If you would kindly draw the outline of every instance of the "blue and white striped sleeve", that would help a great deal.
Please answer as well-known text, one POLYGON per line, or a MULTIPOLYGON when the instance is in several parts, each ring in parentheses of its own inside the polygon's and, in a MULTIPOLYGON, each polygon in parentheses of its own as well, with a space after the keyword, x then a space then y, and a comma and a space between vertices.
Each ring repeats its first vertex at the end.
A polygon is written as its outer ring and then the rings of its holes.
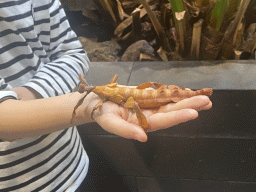
POLYGON ((79 82, 78 74, 85 75, 89 69, 89 60, 86 53, 83 48, 75 33, 71 28, 63 8, 59 0, 52 0, 48 10, 50 19, 49 25, 49 34, 45 33, 46 37, 48 35, 50 36, 49 41, 47 45, 48 49, 46 50, 50 61, 42 66, 36 74, 29 82, 24 85, 32 88, 39 93, 45 98, 70 93, 78 86, 79 82))
POLYGON ((12 87, 8 84, 6 84, 3 78, 2 79, 0 75, 0 103, 8 99, 18 99, 18 98, 17 94, 13 91, 12 92, 12 87))

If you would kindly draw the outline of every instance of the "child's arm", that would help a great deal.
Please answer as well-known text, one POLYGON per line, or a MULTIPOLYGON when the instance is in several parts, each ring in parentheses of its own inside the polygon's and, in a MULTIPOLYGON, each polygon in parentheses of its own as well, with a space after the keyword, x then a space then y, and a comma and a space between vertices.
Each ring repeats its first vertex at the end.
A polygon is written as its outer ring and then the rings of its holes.
POLYGON ((33 89, 29 87, 16 87, 12 89, 14 90, 13 91, 18 95, 18 100, 30 100, 43 98, 40 94, 33 89))
POLYGON ((0 103, 0 139, 6 140, 10 141, 25 137, 28 137, 46 134, 76 125, 92 122, 91 115, 93 104, 98 101, 97 97, 92 94, 88 95, 83 105, 80 106, 77 110, 77 114, 71 126, 70 122, 71 118, 74 107, 82 95, 76 92, 60 96, 43 99, 38 99, 25 101, 19 100, 10 99, 0 103), (87 105, 90 103, 90 106, 87 105))

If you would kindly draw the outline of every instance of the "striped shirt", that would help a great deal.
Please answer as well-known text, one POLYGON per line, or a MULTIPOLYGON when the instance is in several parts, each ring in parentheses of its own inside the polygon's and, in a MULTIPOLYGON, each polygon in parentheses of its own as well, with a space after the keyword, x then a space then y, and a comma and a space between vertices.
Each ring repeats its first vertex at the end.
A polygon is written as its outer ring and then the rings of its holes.
MULTIPOLYGON (((45 98, 66 94, 72 92, 79 84, 78 74, 85 74, 89 69, 88 65, 89 61, 86 53, 83 49, 75 34, 71 29, 59 0, 1 0, 0 6, 0 102, 10 98, 17 99, 17 94, 13 92, 13 88, 23 86, 31 87, 39 93, 45 98)), ((0 191, 75 191, 85 177, 87 173, 89 161, 76 128, 75 126, 49 134, 35 137, 25 138, 10 142, 0 141, 0 191)), ((1 102, 0 105, 0 113, 4 113, 1 109, 1 102)))

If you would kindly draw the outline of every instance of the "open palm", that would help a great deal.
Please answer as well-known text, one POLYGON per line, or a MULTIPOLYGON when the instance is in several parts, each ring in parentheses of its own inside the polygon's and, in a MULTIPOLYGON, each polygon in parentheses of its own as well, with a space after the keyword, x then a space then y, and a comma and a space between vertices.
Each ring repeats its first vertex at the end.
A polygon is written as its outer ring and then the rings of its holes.
MULTIPOLYGON (((149 125, 148 132, 150 132, 168 128, 181 123, 194 119, 198 117, 198 111, 211 109, 212 103, 207 96, 195 96, 190 98, 182 100, 177 103, 171 103, 161 107, 157 109, 142 109, 143 114, 146 116, 149 125)), ((94 119, 102 128, 111 133, 121 136, 125 138, 138 140, 142 142, 147 141, 147 135, 141 127, 140 127, 135 113, 121 106, 107 100, 100 109, 94 112, 94 119)))

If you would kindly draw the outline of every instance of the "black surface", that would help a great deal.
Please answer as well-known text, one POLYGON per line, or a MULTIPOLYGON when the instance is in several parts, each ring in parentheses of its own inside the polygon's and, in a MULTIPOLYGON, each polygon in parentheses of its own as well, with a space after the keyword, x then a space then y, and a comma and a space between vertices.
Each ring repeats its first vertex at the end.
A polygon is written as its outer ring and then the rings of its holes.
POLYGON ((112 170, 109 171, 107 175, 101 176, 103 175, 99 175, 91 174, 91 170, 89 167, 89 171, 87 176, 84 181, 81 185, 79 189, 82 192, 88 192, 86 191, 95 192, 122 192, 137 192, 137 181, 135 177, 118 175, 117 173, 112 170))
POLYGON ((159 192, 157 191, 165 192, 255 192, 256 186, 256 184, 254 183, 233 182, 227 181, 222 181, 200 180, 176 180, 168 178, 137 177, 138 188, 138 192, 159 192))
POLYGON ((143 187, 143 183, 137 183, 133 179, 129 180, 128 187, 123 178, 135 178, 142 177, 154 179, 155 178, 169 178, 171 183, 167 185, 166 180, 162 180, 159 184, 154 186, 166 191, 173 182, 177 185, 184 188, 195 185, 202 181, 201 185, 196 188, 203 192, 205 185, 212 185, 212 190, 217 191, 222 188, 220 185, 224 185, 226 190, 230 190, 239 185, 241 189, 244 185, 248 186, 245 189, 252 186, 256 187, 255 178, 255 163, 256 155, 255 147, 256 141, 251 139, 239 139, 195 138, 160 136, 151 137, 147 143, 142 143, 113 136, 94 135, 83 137, 84 144, 90 159, 90 171, 88 175, 90 179, 84 184, 88 189, 92 187, 97 191, 102 189, 103 186, 108 185, 104 190, 111 191, 114 186, 128 191, 131 189, 135 190, 137 184, 141 190, 148 189, 148 185, 143 187), (176 180, 180 180, 178 185, 176 180), (223 181, 230 181, 226 183, 223 181))
POLYGON ((103 177, 108 175, 113 171, 119 175, 127 176, 154 177, 166 177, 174 179, 187 179, 225 181, 250 182, 255 182, 256 157, 255 140, 241 139, 220 139, 198 138, 189 138, 162 136, 156 137, 151 137, 147 143, 141 143, 113 136, 100 136, 92 136, 84 137, 86 149, 90 158, 90 165, 92 172, 91 174, 103 177))

